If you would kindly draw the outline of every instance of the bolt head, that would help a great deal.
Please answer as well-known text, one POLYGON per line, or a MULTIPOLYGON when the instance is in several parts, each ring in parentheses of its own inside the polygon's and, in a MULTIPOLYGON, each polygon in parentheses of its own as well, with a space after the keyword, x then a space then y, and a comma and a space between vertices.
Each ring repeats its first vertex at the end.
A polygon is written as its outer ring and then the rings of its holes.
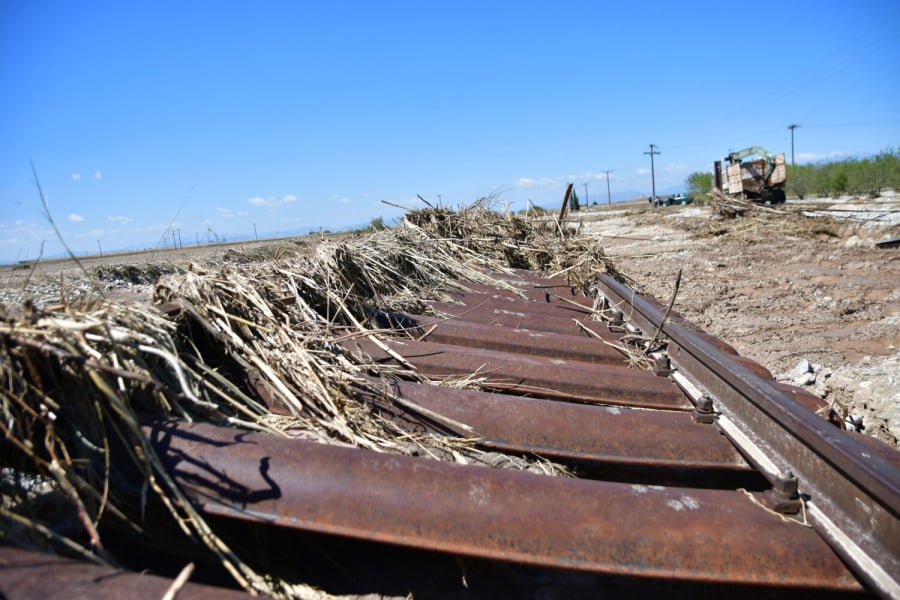
POLYGON ((773 489, 779 494, 789 498, 795 498, 799 496, 798 491, 798 478, 790 471, 789 471, 781 475, 777 476, 773 482, 773 489))
POLYGON ((713 401, 711 397, 704 394, 697 400, 696 407, 696 411, 703 413, 713 413, 713 401))

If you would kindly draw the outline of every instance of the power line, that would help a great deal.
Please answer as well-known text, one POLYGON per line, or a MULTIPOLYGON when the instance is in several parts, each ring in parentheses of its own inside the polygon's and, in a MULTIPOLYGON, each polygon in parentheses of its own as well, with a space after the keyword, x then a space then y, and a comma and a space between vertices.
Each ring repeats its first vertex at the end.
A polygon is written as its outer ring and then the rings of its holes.
MULTIPOLYGON (((768 106, 792 104, 795 97, 802 97, 818 86, 829 81, 836 74, 841 81, 847 79, 848 75, 857 72, 870 56, 876 53, 890 52, 892 48, 885 48, 888 44, 892 44, 897 37, 897 13, 896 9, 887 18, 876 21, 868 30, 861 30, 855 35, 851 35, 844 44, 829 44, 830 54, 820 55, 810 68, 804 69, 785 86, 770 86, 767 92, 760 97, 751 99, 746 94, 726 115, 752 113, 760 106, 768 106)), ((733 119, 729 116, 724 116, 722 126, 729 124, 733 119)), ((717 123, 712 123, 711 130, 718 130, 717 123)))
POLYGON ((818 124, 807 124, 806 127, 813 127, 817 129, 840 128, 855 128, 872 127, 898 124, 900 120, 896 119, 885 120, 864 122, 850 122, 840 123, 818 124))

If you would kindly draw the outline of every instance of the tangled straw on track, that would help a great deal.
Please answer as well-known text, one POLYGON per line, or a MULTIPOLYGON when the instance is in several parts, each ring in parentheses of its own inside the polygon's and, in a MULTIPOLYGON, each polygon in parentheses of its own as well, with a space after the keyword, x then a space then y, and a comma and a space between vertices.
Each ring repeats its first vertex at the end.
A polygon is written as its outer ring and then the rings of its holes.
POLYGON ((754 241, 775 232, 785 236, 807 237, 814 235, 834 236, 838 226, 834 219, 820 216, 810 216, 804 208, 785 206, 769 206, 733 197, 718 190, 713 189, 708 195, 708 203, 719 220, 710 222, 708 226, 712 235, 720 235, 726 232, 749 241, 754 241))
POLYGON ((313 589, 259 574, 212 529, 161 465, 140 426, 146 421, 171 418, 198 420, 386 452, 423 455, 438 459, 565 475, 565 469, 536 457, 507 456, 481 450, 471 428, 393 397, 379 378, 424 379, 411 368, 388 372, 346 354, 338 343, 359 335, 378 341, 379 332, 368 325, 374 309, 423 311, 423 299, 438 299, 459 280, 506 286, 484 273, 522 267, 567 274, 574 283, 584 286, 595 272, 613 268, 593 241, 566 233, 561 223, 537 222, 494 210, 486 200, 458 212, 439 209, 411 211, 402 226, 338 243, 322 243, 311 256, 287 255, 271 260, 207 271, 196 267, 161 278, 153 295, 158 307, 93 298, 89 301, 45 307, 29 301, 24 308, 0 304, 0 374, 3 378, 2 431, 3 542, 79 554, 95 561, 116 561, 103 545, 102 531, 111 530, 140 540, 154 535, 143 527, 144 506, 154 502, 166 508, 183 534, 201 543, 244 589, 281 597, 323 597, 313 589), (384 416, 394 410, 428 421, 434 433, 409 433, 384 416))

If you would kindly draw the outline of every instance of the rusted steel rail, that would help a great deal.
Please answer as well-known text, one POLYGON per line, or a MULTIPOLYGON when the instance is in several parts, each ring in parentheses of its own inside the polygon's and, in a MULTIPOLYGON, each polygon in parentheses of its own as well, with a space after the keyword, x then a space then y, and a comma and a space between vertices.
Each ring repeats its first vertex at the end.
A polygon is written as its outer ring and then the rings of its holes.
POLYGON ((160 600, 170 591, 174 594, 170 597, 189 600, 234 600, 252 598, 249 594, 219 587, 187 583, 176 585, 174 580, 156 576, 130 572, 112 567, 88 564, 83 562, 10 547, 0 546, 0 597, 11 600, 33 599, 38 600, 71 600, 77 598, 108 599, 160 600))
MULTIPOLYGON (((379 325, 397 330, 385 344, 429 378, 477 375, 484 391, 461 390, 404 381, 387 382, 396 398, 470 426, 486 449, 537 454, 582 468, 586 479, 571 480, 443 463, 243 435, 204 426, 165 425, 154 430, 154 441, 196 501, 212 514, 304 530, 496 560, 630 578, 739 585, 822 592, 861 592, 864 586, 891 596, 894 550, 889 533, 897 517, 883 514, 877 524, 890 530, 866 561, 848 561, 845 542, 834 544, 835 536, 855 534, 802 526, 771 509, 823 512, 819 505, 800 503, 782 474, 805 472, 786 457, 780 469, 766 470, 765 455, 742 444, 743 437, 756 440, 760 431, 732 425, 723 409, 722 384, 705 376, 701 366, 723 365, 720 376, 760 389, 821 434, 844 440, 851 438, 795 401, 809 399, 802 391, 776 384, 766 369, 741 357, 726 343, 676 323, 677 314, 661 328, 669 350, 650 371, 630 369, 619 340, 623 335, 654 331, 663 322, 663 307, 604 277, 598 280, 612 322, 591 320, 596 298, 574 295, 563 283, 519 272, 507 279, 520 294, 477 286, 456 290, 453 303, 432 305, 441 318, 383 313, 379 325), (683 357, 696 345, 707 353, 693 364, 683 357)), ((395 357, 368 341, 356 340, 343 345, 388 367, 395 357)), ((384 414, 414 429, 428 426, 426 418, 384 405, 384 414)), ((890 458, 881 477, 890 489, 890 458)))
MULTIPOLYGON (((483 378, 485 387, 510 393, 527 394, 540 397, 599 404, 627 404, 633 406, 677 410, 689 410, 691 405, 673 382, 645 371, 633 371, 629 377, 621 377, 623 367, 580 363, 544 356, 526 355, 410 340, 391 340, 388 345, 425 374, 432 377, 457 376, 474 376, 483 378)), ((369 340, 357 340, 343 344, 349 350, 362 352, 381 364, 393 364, 395 359, 369 340)))
POLYGON ((572 334, 553 333, 531 329, 506 328, 503 336, 497 337, 498 330, 495 325, 467 320, 463 317, 444 319, 412 314, 404 315, 405 320, 399 324, 390 314, 382 313, 378 321, 383 327, 407 327, 409 334, 416 339, 430 342, 449 344, 486 350, 497 350, 526 355, 551 356, 562 359, 601 364, 621 364, 624 355, 617 341, 610 337, 607 344, 598 344, 596 340, 578 334, 573 321, 567 324, 572 334))
POLYGON ((627 311, 636 326, 648 332, 660 326, 669 341, 668 351, 681 383, 695 399, 705 396, 711 399, 717 426, 773 485, 784 485, 785 479, 792 479, 805 500, 805 509, 815 528, 867 584, 886 596, 900 597, 900 470, 897 453, 873 451, 871 445, 834 427, 786 396, 781 388, 751 372, 727 353, 723 353, 679 323, 663 321, 663 312, 659 306, 633 294, 629 288, 609 276, 599 276, 597 284, 611 306, 627 311))
MULTIPOLYGON (((632 467, 641 467, 643 471, 654 471, 645 480, 666 479, 665 470, 701 472, 710 487, 716 483, 715 472, 742 474, 756 473, 729 442, 715 430, 697 423, 687 412, 638 410, 616 406, 596 406, 506 395, 467 389, 455 389, 402 381, 385 382, 393 394, 434 412, 471 426, 481 439, 484 446, 504 451, 533 454, 617 472, 632 467)), ((405 413, 396 414, 396 410, 384 410, 385 417, 401 420, 405 413)), ((407 415, 409 427, 414 428, 423 422, 407 415)), ((372 397, 373 404, 382 401, 372 397)))
POLYGON ((170 470, 207 513, 293 528, 532 565, 652 578, 848 591, 859 590, 859 584, 815 532, 762 509, 743 493, 549 477, 528 473, 489 469, 277 438, 206 425, 167 424, 154 427, 150 437, 170 470))
MULTIPOLYGON (((621 594, 675 592, 687 596, 739 591, 746 595, 877 595, 900 598, 899 462, 897 452, 843 431, 813 412, 819 400, 796 388, 777 384, 765 368, 740 356, 729 344, 696 330, 657 301, 638 295, 606 275, 596 279, 597 296, 586 296, 560 280, 519 271, 501 276, 514 291, 461 283, 449 293, 454 301, 430 306, 438 317, 385 312, 375 315, 381 327, 392 330, 379 346, 361 338, 342 342, 344 351, 363 354, 383 370, 359 396, 409 431, 428 431, 475 438, 484 450, 549 458, 572 468, 578 478, 553 477, 279 438, 206 424, 156 423, 145 429, 168 470, 205 514, 242 532, 250 528, 253 542, 277 538, 291 553, 280 552, 292 573, 291 556, 314 535, 345 546, 373 544, 382 554, 398 548, 419 555, 455 557, 538 570, 542 582, 582 595, 612 585, 621 594), (659 328, 665 349, 650 353, 650 369, 636 369, 624 351, 623 335, 638 347, 659 328), (479 390, 399 380, 398 354, 428 379, 478 379, 479 390), (447 426, 446 420, 466 426, 463 432, 447 426), (376 385, 390 393, 372 393, 376 385)), ((394 587, 340 588, 346 593, 410 591, 405 580, 394 587)), ((0 586, 10 579, 0 570, 0 586)))

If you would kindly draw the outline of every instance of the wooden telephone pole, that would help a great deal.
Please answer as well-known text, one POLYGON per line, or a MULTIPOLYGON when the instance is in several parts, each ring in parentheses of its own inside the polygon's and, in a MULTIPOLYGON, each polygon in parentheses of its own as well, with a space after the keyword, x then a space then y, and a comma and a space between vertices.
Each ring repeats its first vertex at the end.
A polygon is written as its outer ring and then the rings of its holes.
POLYGON ((801 126, 797 124, 793 123, 788 126, 788 128, 791 132, 791 163, 793 167, 795 165, 794 156, 794 130, 801 126))
POLYGON ((652 192, 651 200, 654 205, 656 201, 655 184, 655 177, 654 156, 662 153, 658 151, 657 152, 655 144, 650 144, 650 152, 644 152, 645 155, 650 155, 651 161, 651 170, 652 192))
POLYGON ((607 188, 608 194, 608 205, 611 205, 610 182, 609 181, 609 173, 613 172, 613 170, 605 170, 604 172, 606 175, 607 188))

